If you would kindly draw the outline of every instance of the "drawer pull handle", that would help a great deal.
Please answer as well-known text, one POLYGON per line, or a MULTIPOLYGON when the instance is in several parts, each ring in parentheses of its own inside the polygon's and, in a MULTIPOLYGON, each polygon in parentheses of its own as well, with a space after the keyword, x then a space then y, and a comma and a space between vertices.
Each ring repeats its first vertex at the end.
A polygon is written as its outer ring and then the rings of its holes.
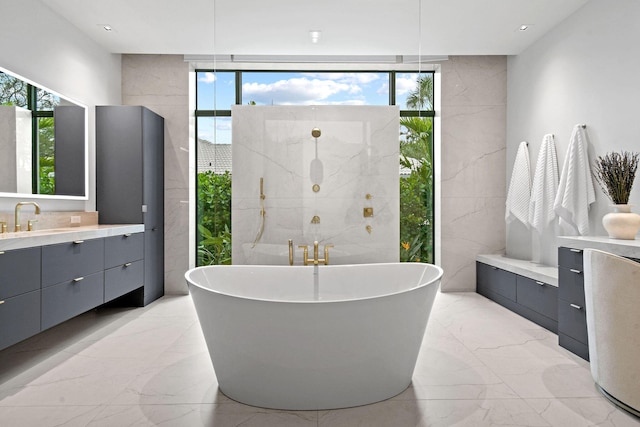
POLYGON ((126 263, 124 265, 125 268, 130 266, 132 263, 130 262, 126 263))
POLYGON ((571 248, 570 251, 573 252, 578 253, 582 253, 582 250, 580 249, 571 248))
POLYGON ((6 253, 4 251, 0 251, 0 255, 2 255, 6 253))
POLYGON ((545 283, 540 281, 536 281, 535 283, 541 286, 545 286, 545 283))
POLYGON ((73 244, 80 244, 84 243, 84 240, 77 240, 73 241, 73 244))
POLYGON ((0 300, 0 305, 5 303, 5 301, 4 300, 0 300))
POLYGON ((77 277, 79 278, 75 278, 74 277, 73 282, 77 282, 76 283, 81 281, 85 278, 83 277, 77 277))
POLYGON ((570 304, 571 307, 575 309, 580 310, 582 309, 582 307, 576 304, 572 304, 574 303, 570 304))
POLYGON ((580 274, 582 273, 582 271, 575 269, 571 269, 569 270, 573 273, 580 274))
POLYGON ((128 233, 124 234, 124 237, 126 238, 131 236, 131 233, 128 233))

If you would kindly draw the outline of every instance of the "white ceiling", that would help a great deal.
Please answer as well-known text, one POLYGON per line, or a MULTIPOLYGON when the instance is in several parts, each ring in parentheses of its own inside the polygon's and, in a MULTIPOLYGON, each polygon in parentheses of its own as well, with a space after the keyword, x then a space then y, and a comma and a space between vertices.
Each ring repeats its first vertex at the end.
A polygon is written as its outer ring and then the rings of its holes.
POLYGON ((219 54, 226 55, 499 55, 517 54, 585 4, 589 0, 40 0, 110 52, 201 55, 219 54), (309 30, 320 30, 322 34, 318 44, 311 44, 309 30), (522 23, 530 26, 526 32, 517 30, 522 23), (102 29, 105 23, 114 28, 110 33, 102 29))

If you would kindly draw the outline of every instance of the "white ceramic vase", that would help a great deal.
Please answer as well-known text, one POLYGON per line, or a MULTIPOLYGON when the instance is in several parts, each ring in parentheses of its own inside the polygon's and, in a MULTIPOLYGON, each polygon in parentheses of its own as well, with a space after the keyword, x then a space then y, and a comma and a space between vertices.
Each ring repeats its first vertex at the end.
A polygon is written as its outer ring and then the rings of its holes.
POLYGON ((605 215, 602 220, 603 225, 609 236, 609 237, 617 239, 634 240, 638 231, 640 228, 640 215, 631 212, 631 205, 625 204, 613 205, 614 211, 605 215))

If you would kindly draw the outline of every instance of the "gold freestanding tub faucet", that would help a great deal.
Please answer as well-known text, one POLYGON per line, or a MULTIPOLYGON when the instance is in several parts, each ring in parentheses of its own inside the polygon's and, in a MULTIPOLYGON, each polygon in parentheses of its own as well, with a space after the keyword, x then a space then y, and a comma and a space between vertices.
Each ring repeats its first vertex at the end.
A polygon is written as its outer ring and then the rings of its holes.
POLYGON ((321 263, 328 265, 329 263, 329 248, 333 248, 335 246, 329 244, 324 246, 324 254, 325 258, 319 258, 319 242, 314 240, 314 254, 313 258, 309 258, 308 253, 309 249, 308 245, 303 245, 297 246, 303 250, 303 265, 318 265, 321 263))
POLYGON ((37 215, 41 213, 41 210, 39 205, 35 202, 18 202, 15 208, 15 224, 14 231, 17 232, 21 230, 20 219, 20 208, 24 205, 33 205, 35 208, 35 214, 37 215))

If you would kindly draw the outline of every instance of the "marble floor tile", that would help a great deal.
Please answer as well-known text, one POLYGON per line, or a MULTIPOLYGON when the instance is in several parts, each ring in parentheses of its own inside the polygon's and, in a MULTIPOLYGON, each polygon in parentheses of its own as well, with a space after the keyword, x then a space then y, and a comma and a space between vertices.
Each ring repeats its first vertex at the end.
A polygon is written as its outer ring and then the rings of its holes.
POLYGON ((461 426, 475 427, 501 425, 518 426, 550 426, 533 408, 521 399, 471 400, 436 400, 398 401, 387 401, 367 406, 329 411, 319 411, 318 420, 318 427, 348 427, 361 426, 374 427, 393 426, 438 427, 461 426))
POLYGON ((111 405, 106 408, 86 425, 94 427, 133 426, 155 426, 160 425, 170 427, 206 426, 227 427, 237 426, 248 427, 317 427, 317 411, 299 411, 295 412, 270 410, 252 407, 235 403, 224 403, 222 404, 163 405, 111 405))
POLYGON ((580 426, 584 425, 606 427, 629 427, 638 426, 640 422, 637 418, 621 410, 611 403, 602 397, 588 398, 550 399, 526 399, 524 400, 551 425, 555 427, 576 426, 580 426))
POLYGON ((167 296, 144 308, 132 309, 102 308, 82 315, 0 352, 0 426, 217 426, 386 426, 492 426, 499 425, 573 427, 578 426, 640 426, 640 420, 621 411, 599 394, 591 378, 588 363, 558 346, 557 336, 474 293, 438 294, 419 354, 411 385, 399 395, 385 401, 360 407, 325 411, 282 411, 257 408, 235 402, 221 393, 190 296, 167 296))
POLYGON ((100 406, 77 406, 68 405, 55 407, 45 406, 0 406, 0 425, 10 427, 29 427, 52 426, 77 427, 83 427, 89 425, 92 421, 104 408, 100 406))

